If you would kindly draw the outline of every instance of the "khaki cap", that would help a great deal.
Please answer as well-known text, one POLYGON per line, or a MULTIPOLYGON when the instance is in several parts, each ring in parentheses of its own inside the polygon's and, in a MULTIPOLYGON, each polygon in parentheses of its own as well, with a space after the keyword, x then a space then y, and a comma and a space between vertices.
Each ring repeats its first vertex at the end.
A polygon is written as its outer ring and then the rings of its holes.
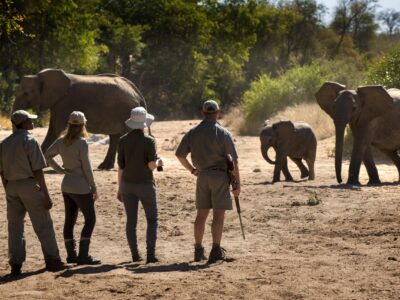
POLYGON ((37 119, 38 116, 33 114, 29 114, 27 111, 23 110, 18 110, 14 112, 13 112, 11 116, 11 120, 14 125, 19 125, 23 122, 28 119, 37 119))

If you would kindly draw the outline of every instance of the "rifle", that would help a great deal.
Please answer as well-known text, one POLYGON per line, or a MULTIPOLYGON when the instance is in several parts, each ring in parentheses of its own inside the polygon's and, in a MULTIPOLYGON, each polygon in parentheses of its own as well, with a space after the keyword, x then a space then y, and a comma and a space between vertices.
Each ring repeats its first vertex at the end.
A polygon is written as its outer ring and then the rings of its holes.
MULTIPOLYGON (((228 170, 228 175, 230 182, 231 186, 232 184, 232 189, 235 190, 236 188, 237 182, 235 177, 233 174, 234 168, 235 168, 233 160, 231 156, 231 155, 228 154, 226 158, 227 162, 228 170)), ((245 240, 245 236, 243 224, 242 225, 241 210, 240 205, 239 198, 240 197, 236 196, 234 197, 237 211, 239 218, 242 235, 244 240, 245 240)))

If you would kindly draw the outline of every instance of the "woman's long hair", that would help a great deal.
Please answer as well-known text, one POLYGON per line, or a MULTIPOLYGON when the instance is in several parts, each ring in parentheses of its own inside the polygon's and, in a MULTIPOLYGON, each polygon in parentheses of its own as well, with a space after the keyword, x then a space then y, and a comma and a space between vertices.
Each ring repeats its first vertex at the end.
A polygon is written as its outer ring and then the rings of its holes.
POLYGON ((85 126, 85 124, 68 124, 68 125, 65 131, 66 132, 63 139, 65 145, 70 146, 76 139, 81 138, 86 138, 87 136, 87 132, 85 126))

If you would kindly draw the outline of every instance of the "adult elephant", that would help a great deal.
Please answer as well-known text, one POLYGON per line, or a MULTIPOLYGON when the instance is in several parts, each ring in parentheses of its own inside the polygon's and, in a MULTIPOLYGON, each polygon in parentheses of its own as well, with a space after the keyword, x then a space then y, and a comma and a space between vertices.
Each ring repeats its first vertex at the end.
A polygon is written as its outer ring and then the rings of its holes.
POLYGON ((89 132, 106 134, 110 136, 109 147, 104 161, 99 165, 99 169, 111 169, 114 165, 116 152, 120 136, 126 132, 127 128, 124 122, 129 118, 131 109, 138 106, 146 107, 145 100, 135 85, 126 78, 111 74, 104 74, 91 76, 70 74, 58 69, 45 69, 35 75, 28 75, 23 77, 17 91, 13 111, 21 109, 27 109, 31 108, 38 112, 50 109, 50 121, 47 134, 42 145, 43 152, 57 139, 66 126, 69 114, 74 110, 82 111, 87 119, 87 128, 89 132))
POLYGON ((316 155, 317 141, 312 129, 307 123, 302 122, 281 121, 271 124, 268 121, 265 125, 260 134, 261 152, 265 160, 271 164, 274 164, 273 182, 280 181, 280 173, 282 171, 287 181, 292 181, 293 179, 288 169, 287 162, 287 156, 299 167, 301 174, 301 178, 309 177, 310 181, 315 179, 314 166, 316 155), (269 158, 268 151, 272 147, 276 153, 276 160, 274 161, 269 158), (309 169, 303 164, 302 159, 306 161, 309 169))
POLYGON ((348 184, 359 185, 359 174, 361 162, 365 164, 369 178, 369 184, 380 184, 380 179, 372 156, 371 146, 374 146, 387 155, 394 163, 398 170, 400 180, 400 159, 396 152, 400 147, 400 90, 396 89, 390 89, 386 90, 381 86, 369 86, 359 87, 356 91, 346 90, 344 85, 334 82, 325 82, 315 95, 318 103, 323 110, 330 115, 334 122, 336 130, 335 166, 337 182, 342 183, 341 172, 344 134, 346 125, 349 124, 353 134, 354 140, 349 169, 348 184))

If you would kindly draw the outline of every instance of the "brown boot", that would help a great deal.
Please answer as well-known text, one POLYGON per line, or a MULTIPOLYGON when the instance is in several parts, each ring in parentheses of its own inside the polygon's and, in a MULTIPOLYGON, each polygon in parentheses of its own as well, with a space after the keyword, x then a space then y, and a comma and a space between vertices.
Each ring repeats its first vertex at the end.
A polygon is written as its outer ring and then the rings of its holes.
POLYGON ((96 265, 101 264, 101 261, 95 259, 88 254, 89 252, 90 239, 81 239, 80 241, 79 250, 78 261, 78 265, 96 265))
POLYGON ((205 254, 205 250, 204 247, 200 246, 201 247, 195 247, 194 256, 194 260, 195 262, 199 262, 203 260, 204 260, 208 259, 206 258, 204 252, 205 254))
POLYGON ((46 270, 52 272, 56 272, 64 270, 68 268, 69 267, 65 264, 59 259, 46 259, 45 262, 46 266, 46 270))

